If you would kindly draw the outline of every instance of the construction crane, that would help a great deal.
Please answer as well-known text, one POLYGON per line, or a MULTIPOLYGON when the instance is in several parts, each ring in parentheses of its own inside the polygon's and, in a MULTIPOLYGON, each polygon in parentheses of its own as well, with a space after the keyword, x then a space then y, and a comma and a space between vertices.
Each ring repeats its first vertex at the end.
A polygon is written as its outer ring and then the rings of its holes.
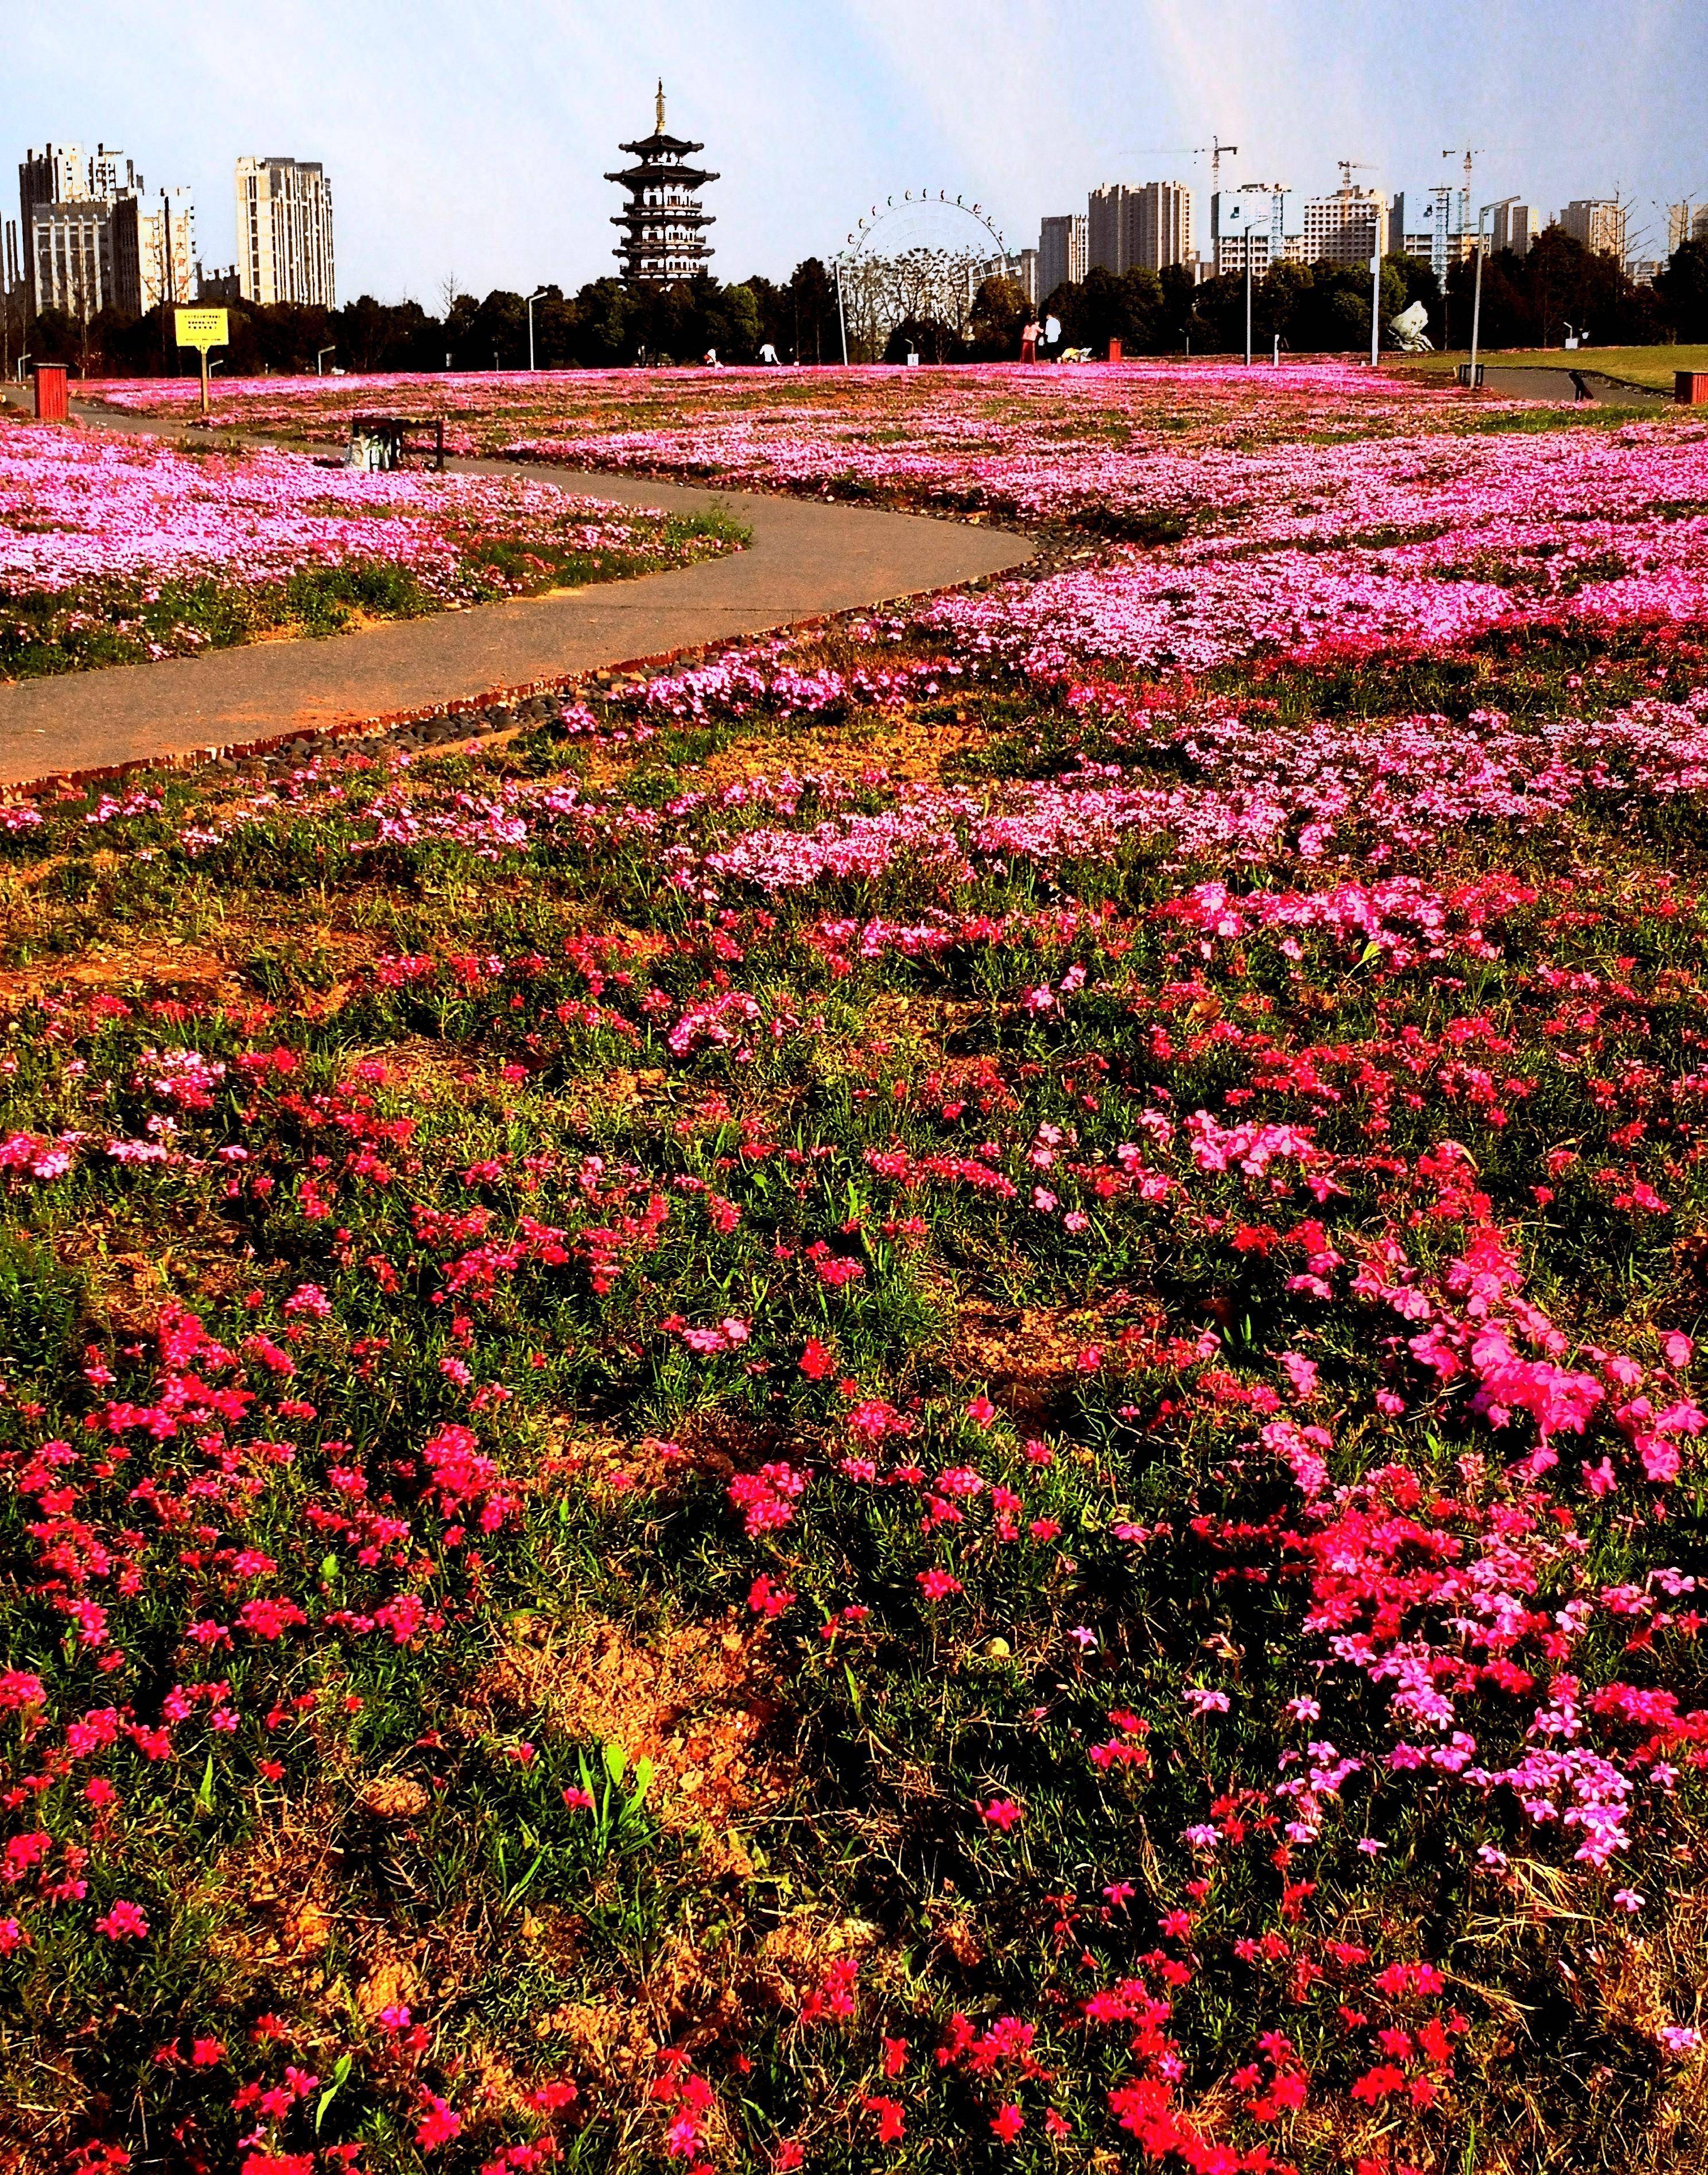
POLYGON ((1221 142, 1218 133, 1212 133, 1212 144, 1206 147, 1196 147, 1190 155, 1199 156, 1209 155, 1212 160, 1212 193, 1219 193, 1219 173, 1221 160, 1224 155, 1230 156, 1238 155, 1239 146, 1221 142))
POLYGON ((1461 150, 1445 149, 1441 155, 1445 159, 1462 159, 1464 179, 1460 193, 1460 231, 1462 235, 1470 231, 1473 168, 1475 160, 1483 153, 1478 149, 1467 148, 1461 150))
POLYGON ((1341 173, 1342 193, 1351 193, 1353 187, 1352 176, 1354 171, 1369 170, 1369 162, 1341 158, 1336 162, 1341 173))
POLYGON ((1239 146, 1220 141, 1219 134, 1215 134, 1211 145, 1196 147, 1142 147, 1130 155, 1134 157, 1211 157, 1212 171, 1212 194, 1219 192, 1219 171, 1222 157, 1238 155, 1239 146))

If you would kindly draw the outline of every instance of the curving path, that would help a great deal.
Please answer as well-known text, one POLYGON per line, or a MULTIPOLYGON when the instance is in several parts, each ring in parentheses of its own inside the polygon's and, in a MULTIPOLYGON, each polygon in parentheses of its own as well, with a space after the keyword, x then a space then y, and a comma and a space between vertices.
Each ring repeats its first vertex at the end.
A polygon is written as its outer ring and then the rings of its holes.
POLYGON ((623 583, 473 608, 328 637, 258 643, 190 658, 0 685, 0 785, 12 786, 251 745, 296 735, 528 693, 550 681, 979 578, 1021 565, 1034 550, 1027 537, 931 517, 658 482, 638 477, 469 459, 447 464, 466 472, 514 473, 626 503, 699 512, 721 503, 752 529, 749 548, 722 558, 623 583))

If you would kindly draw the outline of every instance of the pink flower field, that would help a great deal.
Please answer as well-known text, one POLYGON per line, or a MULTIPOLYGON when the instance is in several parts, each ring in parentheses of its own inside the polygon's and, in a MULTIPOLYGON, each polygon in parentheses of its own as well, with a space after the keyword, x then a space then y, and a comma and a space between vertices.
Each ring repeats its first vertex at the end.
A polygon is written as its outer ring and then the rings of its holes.
MULTIPOLYGON (((1673 2175, 1708 2125, 1708 434, 1688 418, 1579 420, 1322 370, 401 382, 388 405, 455 396, 471 441, 1036 520, 1041 554, 1020 576, 575 685, 502 713, 515 735, 422 753, 378 734, 218 774, 146 776, 0 807, 0 1490, 8 1578, 0 1590, 0 2139, 21 2166, 301 2175, 680 2170, 682 2175, 1151 2169, 1201 2175, 1673 2175)), ((233 388, 244 420, 335 430, 339 391, 233 388)), ((291 522, 415 523, 361 496, 291 507, 291 522)))
MULTIPOLYGON (((447 419, 447 442, 464 453, 512 453, 565 464, 999 513, 1034 522, 1078 517, 1116 528, 1136 514, 1174 514, 1183 458, 1220 452, 1239 459, 1264 444, 1286 448, 1411 432, 1477 429, 1533 411, 1452 388, 1327 361, 1250 372, 1219 363, 895 370, 579 372, 234 382, 216 389, 214 421, 334 442, 358 408, 447 419)), ((182 416, 192 411, 197 390, 186 381, 103 381, 89 396, 128 412, 182 416)))
POLYGON ((699 555, 660 515, 568 495, 551 485, 507 478, 359 471, 326 467, 293 453, 176 449, 160 440, 0 420, 0 672, 21 673, 192 652, 268 627, 339 619, 340 606, 384 614, 446 609, 579 578, 603 579, 699 555))

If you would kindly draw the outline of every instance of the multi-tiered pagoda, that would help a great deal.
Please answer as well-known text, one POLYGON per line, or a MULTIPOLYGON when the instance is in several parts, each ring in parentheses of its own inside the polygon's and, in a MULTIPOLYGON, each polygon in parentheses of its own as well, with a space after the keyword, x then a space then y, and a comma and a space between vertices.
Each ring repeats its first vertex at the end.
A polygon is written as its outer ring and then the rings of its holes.
POLYGON ((624 231, 624 238, 613 252, 621 260, 622 276, 626 285, 655 285, 686 279, 707 265, 713 252, 703 232, 714 221, 703 209, 697 192, 719 175, 686 162, 705 146, 666 134, 664 97, 661 80, 657 90, 655 131, 649 138, 619 145, 638 163, 605 176, 630 192, 630 204, 611 221, 624 231))

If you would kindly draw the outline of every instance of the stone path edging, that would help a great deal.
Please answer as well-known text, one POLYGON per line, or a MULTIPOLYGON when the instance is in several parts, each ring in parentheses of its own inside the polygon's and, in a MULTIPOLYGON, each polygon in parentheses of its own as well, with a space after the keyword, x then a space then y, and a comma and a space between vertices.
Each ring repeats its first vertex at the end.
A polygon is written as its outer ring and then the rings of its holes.
MULTIPOLYGON (((707 644, 773 631, 1000 573, 1024 563, 1034 549, 1028 537, 934 516, 662 482, 648 478, 485 460, 451 462, 461 472, 516 475, 628 504, 699 513, 721 504, 753 532, 747 550, 683 568, 570 593, 505 601, 336 636, 250 644, 200 655, 0 685, 0 784, 10 789, 91 779, 153 762, 184 762, 220 753, 258 751, 305 735, 394 724, 431 711, 453 711, 524 697, 582 673, 657 664, 707 644)), ((157 420, 83 411, 100 425, 168 437, 157 420)))

